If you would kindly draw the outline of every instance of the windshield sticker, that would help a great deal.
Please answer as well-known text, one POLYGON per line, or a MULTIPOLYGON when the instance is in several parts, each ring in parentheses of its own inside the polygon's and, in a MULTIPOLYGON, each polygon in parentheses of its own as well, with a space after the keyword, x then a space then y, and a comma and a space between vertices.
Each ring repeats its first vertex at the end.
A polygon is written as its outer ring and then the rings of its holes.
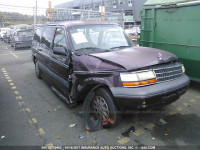
POLYGON ((85 36, 82 32, 76 32, 78 33, 73 33, 72 36, 76 44, 79 44, 88 42, 85 36))

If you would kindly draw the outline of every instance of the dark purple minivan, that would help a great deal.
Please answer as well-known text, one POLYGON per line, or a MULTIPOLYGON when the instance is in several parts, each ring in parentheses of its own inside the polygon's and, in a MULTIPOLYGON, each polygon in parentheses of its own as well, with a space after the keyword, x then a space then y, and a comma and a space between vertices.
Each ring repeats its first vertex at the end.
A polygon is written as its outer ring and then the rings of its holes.
POLYGON ((69 21, 56 24, 48 24, 37 27, 35 33, 32 45, 32 54, 37 77, 41 79, 47 80, 52 90, 60 96, 70 106, 75 106, 79 101, 84 101, 83 108, 83 119, 87 130, 97 130, 103 127, 108 128, 113 127, 119 120, 120 116, 120 112, 128 110, 144 109, 151 108, 155 106, 163 106, 169 104, 178 99, 181 95, 185 93, 189 84, 189 79, 185 74, 185 70, 183 65, 175 55, 165 51, 157 49, 142 47, 136 47, 130 38, 124 33, 122 28, 118 24, 99 21, 69 21))

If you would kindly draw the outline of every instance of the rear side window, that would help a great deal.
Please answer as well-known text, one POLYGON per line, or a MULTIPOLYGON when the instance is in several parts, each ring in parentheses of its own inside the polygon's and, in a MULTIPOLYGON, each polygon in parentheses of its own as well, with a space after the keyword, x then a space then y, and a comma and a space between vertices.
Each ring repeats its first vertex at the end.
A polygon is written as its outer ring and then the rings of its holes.
POLYGON ((41 47, 45 49, 49 50, 54 36, 55 31, 55 27, 45 27, 45 29, 42 36, 41 43, 41 47))
POLYGON ((40 43, 41 36, 44 29, 43 27, 39 27, 41 28, 37 28, 35 32, 34 39, 36 41, 40 43))

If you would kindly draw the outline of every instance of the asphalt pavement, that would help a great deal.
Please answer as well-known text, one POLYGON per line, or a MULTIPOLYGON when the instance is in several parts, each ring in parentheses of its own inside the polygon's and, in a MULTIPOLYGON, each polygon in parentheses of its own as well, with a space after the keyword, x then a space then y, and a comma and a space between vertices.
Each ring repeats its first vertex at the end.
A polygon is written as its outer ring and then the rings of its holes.
POLYGON ((45 81, 37 79, 35 74, 34 65, 31 58, 31 52, 30 48, 16 51, 8 44, 0 41, 0 150, 4 148, 9 148, 19 146, 26 146, 26 148, 35 146, 39 146, 41 149, 46 148, 40 146, 51 146, 57 149, 56 146, 68 146, 67 148, 72 149, 70 146, 103 146, 99 149, 105 149, 128 148, 122 146, 131 146, 130 148, 140 148, 148 145, 147 149, 165 148, 184 149, 200 149, 200 83, 192 82, 189 89, 186 94, 182 96, 179 100, 159 110, 140 112, 138 111, 132 114, 123 115, 121 122, 115 128, 92 132, 86 131, 84 127, 81 115, 82 108, 82 104, 80 104, 74 108, 70 108, 53 92, 45 81), (124 136, 124 132, 131 128, 130 132, 124 136), (119 146, 117 147, 103 147, 105 146, 119 146), (69 126, 75 124, 73 128, 69 126))

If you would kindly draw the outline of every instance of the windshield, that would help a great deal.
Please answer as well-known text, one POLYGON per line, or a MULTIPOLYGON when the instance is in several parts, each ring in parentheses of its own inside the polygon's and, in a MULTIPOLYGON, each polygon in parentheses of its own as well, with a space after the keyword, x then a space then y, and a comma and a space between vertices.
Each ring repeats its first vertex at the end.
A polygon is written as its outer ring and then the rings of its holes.
POLYGON ((122 28, 116 25, 89 25, 85 26, 79 26, 71 27, 69 30, 69 31, 72 41, 74 49, 74 52, 79 55, 84 54, 97 53, 102 52, 106 52, 119 50, 123 48, 136 46, 133 43, 123 31, 122 28))
POLYGON ((19 36, 33 36, 34 34, 34 30, 28 30, 26 31, 20 31, 16 34, 19 36))

